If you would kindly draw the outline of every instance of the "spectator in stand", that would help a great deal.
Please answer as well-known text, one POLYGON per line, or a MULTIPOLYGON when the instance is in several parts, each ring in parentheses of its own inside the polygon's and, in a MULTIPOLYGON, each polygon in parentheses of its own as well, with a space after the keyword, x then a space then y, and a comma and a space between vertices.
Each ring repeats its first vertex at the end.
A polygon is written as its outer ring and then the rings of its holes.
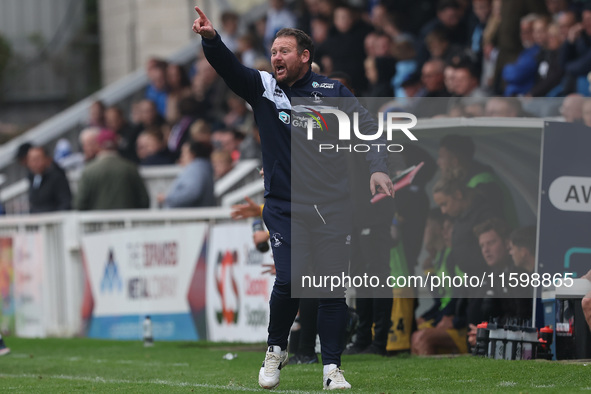
POLYGON ((561 40, 564 43, 568 38, 569 32, 572 27, 577 23, 577 14, 573 11, 563 11, 556 17, 556 21, 558 25, 560 30, 561 40))
POLYGON ((419 37, 421 44, 419 51, 417 60, 420 67, 429 59, 428 43, 426 41, 427 36, 432 32, 437 30, 441 31, 440 37, 445 37, 450 45, 457 45, 462 47, 467 44, 467 28, 462 19, 462 9, 459 2, 455 0, 439 0, 437 4, 437 17, 425 25, 422 29, 419 37))
POLYGON ((163 119, 166 115, 166 109, 168 93, 168 88, 166 84, 166 75, 167 63, 160 59, 152 58, 148 60, 147 69, 147 75, 149 80, 149 84, 145 93, 145 98, 154 102, 156 106, 157 112, 163 119))
POLYGON ((228 152, 223 150, 214 150, 211 155, 211 160, 213 168, 214 174, 214 179, 217 181, 223 177, 232 170, 234 163, 232 159, 232 155, 228 152))
POLYGON ((84 157, 85 165, 94 160, 100 149, 98 142, 98 136, 100 133, 100 129, 96 127, 90 127, 82 130, 79 136, 79 141, 84 157))
POLYGON ((92 127, 98 127, 100 128, 105 127, 105 106, 103 102, 99 100, 92 102, 89 111, 89 117, 87 122, 87 126, 92 127))
POLYGON ((493 91, 499 94, 505 91, 502 81, 502 72, 505 65, 515 61, 524 48, 522 42, 532 42, 531 34, 529 37, 521 37, 521 40, 517 39, 520 35, 520 24, 521 18, 528 14, 546 15, 547 14, 544 2, 539 0, 501 0, 500 21, 494 41, 499 52, 496 63, 495 74, 493 82, 493 91))
POLYGON ((401 87, 405 94, 401 97, 406 97, 410 98, 414 97, 418 97, 423 87, 419 75, 415 73, 410 75, 402 82, 401 87))
POLYGON ((251 129, 254 122, 254 116, 247 105, 246 101, 234 93, 235 92, 228 92, 226 101, 228 110, 223 118, 223 121, 225 128, 234 129, 238 130, 245 134, 251 129))
POLYGON ((179 208, 215 206, 213 170, 210 159, 212 148, 211 144, 190 141, 183 144, 179 164, 183 169, 170 187, 166 195, 158 195, 157 198, 160 205, 165 208, 179 208))
MULTIPOLYGON (((141 131, 141 126, 135 127, 128 122, 127 121, 123 112, 119 107, 114 106, 107 108, 105 115, 107 128, 115 132, 118 136, 118 141, 119 151, 122 156, 127 159, 137 163, 139 160, 137 157, 135 148, 137 137, 141 131)), ((148 111, 150 114, 155 112, 153 104, 148 100, 144 100, 139 103, 138 109, 143 108, 140 112, 148 111)))
POLYGON ((60 138, 56 143, 54 150, 53 160, 65 171, 74 170, 81 167, 84 163, 84 155, 79 152, 73 152, 71 144, 69 140, 65 138, 60 138))
POLYGON ((578 123, 582 123, 582 108, 584 97, 580 94, 576 93, 572 93, 565 97, 559 111, 563 117, 565 122, 578 123))
POLYGON ((407 97, 401 84, 406 81, 412 74, 414 74, 417 68, 417 64, 415 59, 416 53, 413 43, 409 40, 405 39, 398 39, 394 45, 393 50, 393 54, 396 60, 396 71, 392 80, 392 85, 395 97, 407 97))
POLYGON ((444 81, 444 77, 445 63, 440 59, 433 59, 426 62, 423 66, 421 72, 420 79, 422 83, 422 88, 417 95, 418 99, 413 106, 415 115, 422 118, 430 118, 434 116, 447 114, 449 101, 437 98, 450 97, 450 95, 446 88, 444 81))
POLYGON ((176 160, 180 157, 182 145, 190 139, 190 126, 198 119, 199 111, 199 102, 192 97, 183 97, 178 103, 178 109, 179 117, 177 122, 173 123, 167 139, 167 146, 171 156, 176 160))
POLYGON ((15 156, 16 161, 23 167, 26 168, 27 166, 27 156, 28 152, 33 145, 29 142, 25 142, 18 146, 16 155, 15 156))
POLYGON ((454 96, 456 95, 455 90, 455 67, 447 63, 444 69, 444 82, 446 90, 450 93, 450 95, 454 96))
POLYGON ((149 99, 142 99, 139 104, 139 123, 138 127, 144 129, 151 126, 161 126, 165 124, 165 121, 158 111, 157 104, 153 101, 149 99))
POLYGON ((393 44, 392 40, 390 36, 384 33, 378 32, 370 32, 366 37, 364 43, 365 50, 368 57, 389 57, 393 56, 392 48, 393 44))
POLYGON ((211 143, 211 134, 212 134, 210 125, 203 119, 199 119, 192 124, 189 131, 190 133, 190 139, 191 141, 211 143))
POLYGON ((534 36, 539 37, 542 47, 542 49, 537 57, 538 65, 535 83, 527 95, 535 97, 555 96, 557 92, 553 93, 561 82, 563 75, 563 70, 560 61, 560 56, 559 49, 562 44, 561 36, 558 25, 554 23, 546 27, 544 19, 540 18, 534 22, 534 36))
POLYGON ((492 12, 492 0, 472 0, 472 17, 470 20, 469 33, 470 41, 469 46, 471 51, 475 54, 478 59, 482 59, 483 55, 483 37, 485 29, 492 12))
POLYGON ((266 16, 266 22, 264 34, 264 46, 266 51, 269 51, 276 34, 281 28, 295 28, 297 24, 297 19, 293 12, 286 5, 284 0, 269 0, 269 7, 266 16))
MULTIPOLYGON (((391 80, 394 75, 395 71, 396 60, 392 57, 367 57, 364 62, 365 71, 365 75, 369 83, 368 89, 363 96, 368 97, 393 97, 393 91, 391 85, 391 80)), ((377 108, 367 108, 373 113, 377 113, 377 108)))
POLYGON ((252 33, 248 33, 241 36, 238 40, 237 54, 238 54, 241 61, 245 66, 254 68, 257 60, 264 59, 264 54, 257 50, 256 37, 252 33))
POLYGON ((179 102, 184 98, 190 95, 191 91, 191 83, 189 77, 181 65, 170 63, 166 69, 166 83, 168 88, 168 92, 166 108, 166 114, 165 119, 170 124, 174 124, 179 121, 182 114, 179 113, 179 102))
POLYGON ((42 213, 67 210, 71 210, 72 197, 67 177, 61 168, 56 165, 43 147, 31 147, 27 153, 27 167, 30 172, 29 179, 30 183, 29 194, 29 209, 30 213, 42 213))
MULTIPOLYGON (((444 79, 444 75, 445 63, 440 59, 433 59, 424 64, 421 71, 421 79, 424 88, 420 94, 420 96, 427 98, 432 98, 449 97, 450 95, 445 86, 444 79)), ((445 113, 445 107, 446 105, 443 100, 429 100, 424 102, 430 105, 430 108, 418 108, 424 117, 430 117, 439 114, 445 113)))
POLYGON ((575 92, 588 94, 588 91, 582 91, 577 84, 579 83, 579 79, 585 81, 588 73, 591 72, 591 3, 586 3, 581 16, 581 23, 577 23, 569 30, 567 38, 561 49, 561 59, 565 74, 564 89, 563 93, 566 94, 575 92))
POLYGON ((230 51, 236 52, 238 48, 238 42, 239 36, 238 32, 239 22, 239 16, 236 12, 230 11, 224 11, 221 16, 221 27, 219 32, 220 36, 230 51))
POLYGON ((311 31, 311 37, 315 44, 315 45, 319 46, 325 42, 329 36, 332 25, 332 19, 319 15, 314 17, 311 21, 310 25, 311 31))
POLYGON ((228 89, 226 85, 206 59, 203 57, 198 59, 196 63, 197 71, 192 80, 191 90, 193 96, 199 104, 198 117, 210 121, 214 121, 223 117, 224 112, 222 111, 228 89))
POLYGON ((244 134, 234 129, 224 129, 220 130, 216 130, 212 135, 212 144, 215 150, 222 150, 228 152, 232 158, 232 162, 235 163, 240 157, 239 146, 241 142, 244 138, 244 134))
POLYGON ((569 10, 569 0, 545 0, 546 7, 548 11, 552 17, 555 17, 561 13, 565 12, 569 10))
POLYGON ((496 45, 495 39, 501 22, 501 6, 502 0, 492 0, 491 12, 483 32, 482 43, 482 51, 480 59, 482 71, 481 78, 481 87, 486 91, 492 94, 493 92, 495 69, 499 51, 496 45))
POLYGON ((425 38, 425 44, 427 48, 427 54, 428 52, 427 60, 434 59, 441 59, 450 64, 457 64, 462 57, 464 52, 464 48, 456 44, 451 43, 445 30, 441 29, 433 29, 425 38))
POLYGON ((255 122, 252 126, 250 131, 240 143, 239 148, 240 156, 239 154, 240 160, 255 159, 259 159, 262 163, 262 155, 261 144, 258 126, 257 126, 255 122))
POLYGON ((329 73, 337 71, 346 73, 352 77, 352 88, 358 92, 365 91, 368 82, 365 76, 363 63, 366 56, 364 45, 365 37, 372 31, 372 27, 363 21, 360 17, 358 12, 350 6, 341 5, 335 9, 333 21, 335 29, 332 35, 321 45, 317 49, 317 60, 319 59, 323 66, 324 71, 329 73), (332 65, 332 69, 328 70, 324 67, 325 62, 321 60, 323 56, 328 56, 332 65))
POLYGON ((83 171, 79 181, 75 204, 76 209, 81 210, 144 209, 149 208, 149 196, 142 179, 135 164, 121 157, 117 151, 117 135, 112 130, 102 129, 98 137, 100 149, 95 160, 87 165, 83 171))
POLYGON ((535 83, 536 71, 538 64, 537 58, 546 38, 546 29, 549 22, 548 18, 530 14, 521 19, 521 38, 524 49, 519 55, 515 62, 508 64, 504 67, 502 75, 506 86, 504 93, 505 96, 514 96, 523 95, 529 92, 535 83), (538 20, 538 34, 534 35, 534 24, 538 20))
POLYGON ((487 96, 485 91, 480 88, 479 75, 475 65, 467 61, 464 61, 454 68, 453 77, 453 94, 457 97, 464 97, 481 98, 487 96))
POLYGON ((140 165, 144 166, 165 165, 175 164, 175 159, 171 152, 167 149, 161 128, 157 126, 150 126, 143 131, 138 137, 137 142, 137 155, 140 160, 140 165))
POLYGON ((591 127, 591 99, 585 99, 582 106, 582 116, 583 122, 587 127, 591 127))

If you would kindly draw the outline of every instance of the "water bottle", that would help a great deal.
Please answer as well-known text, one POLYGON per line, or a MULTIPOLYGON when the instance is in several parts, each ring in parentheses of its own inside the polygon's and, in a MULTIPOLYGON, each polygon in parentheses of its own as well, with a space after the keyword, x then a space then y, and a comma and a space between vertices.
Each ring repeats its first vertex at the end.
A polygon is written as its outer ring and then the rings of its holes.
MULTIPOLYGON (((261 219, 255 219, 252 224, 252 229, 253 233, 255 233, 259 231, 263 231, 264 233, 266 231, 263 225, 263 223, 261 219)), ((270 247, 269 246, 269 242, 265 241, 263 242, 259 242, 256 246, 256 248, 259 252, 264 253, 268 251, 270 247)))
POLYGON ((146 316, 143 323, 143 337, 144 347, 149 347, 153 346, 153 335, 152 322, 150 316, 146 316))
POLYGON ((489 335, 488 322, 483 322, 477 325, 476 344, 473 350, 473 355, 478 356, 487 356, 488 349, 489 343, 489 335))

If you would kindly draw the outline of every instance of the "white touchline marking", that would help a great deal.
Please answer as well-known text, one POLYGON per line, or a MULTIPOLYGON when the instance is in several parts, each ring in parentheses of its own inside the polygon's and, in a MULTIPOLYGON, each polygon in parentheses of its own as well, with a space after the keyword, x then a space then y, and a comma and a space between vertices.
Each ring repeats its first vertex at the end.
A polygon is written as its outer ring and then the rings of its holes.
MULTIPOLYGON (((242 387, 227 385, 228 386, 185 382, 176 382, 157 379, 153 380, 138 380, 116 379, 106 379, 102 377, 75 376, 61 375, 29 374, 8 374, 0 373, 0 377, 9 378, 24 378, 39 379, 40 377, 44 379, 55 379, 91 382, 111 384, 155 384, 176 387, 197 387, 211 389, 222 389, 234 391, 260 392, 264 389, 242 387)), ((307 391, 293 390, 274 390, 274 392, 281 393, 307 393, 307 391)))
POLYGON ((499 383, 498 386, 505 387, 512 387, 517 385, 517 383, 515 382, 507 381, 503 381, 499 383))
MULTIPOLYGON (((155 361, 129 360, 116 360, 116 361, 105 359, 100 359, 76 357, 70 357, 65 360, 72 362, 76 362, 81 361, 101 364, 102 363, 129 364, 139 364, 147 366, 162 366, 171 365, 177 367, 189 367, 189 363, 166 363, 155 361)), ((52 356, 37 356, 28 354, 20 353, 11 354, 11 358, 22 358, 45 359, 62 359, 62 357, 52 356)))

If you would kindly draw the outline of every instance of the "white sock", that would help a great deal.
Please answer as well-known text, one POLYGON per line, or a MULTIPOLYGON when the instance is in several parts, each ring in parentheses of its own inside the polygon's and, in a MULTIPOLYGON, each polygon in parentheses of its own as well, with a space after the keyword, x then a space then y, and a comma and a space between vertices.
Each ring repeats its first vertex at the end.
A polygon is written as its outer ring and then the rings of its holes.
POLYGON ((325 376, 333 370, 337 368, 337 366, 338 365, 334 364, 323 365, 323 372, 325 376))
POLYGON ((280 346, 274 345, 271 347, 273 348, 273 352, 277 354, 280 354, 282 350, 281 350, 280 346))

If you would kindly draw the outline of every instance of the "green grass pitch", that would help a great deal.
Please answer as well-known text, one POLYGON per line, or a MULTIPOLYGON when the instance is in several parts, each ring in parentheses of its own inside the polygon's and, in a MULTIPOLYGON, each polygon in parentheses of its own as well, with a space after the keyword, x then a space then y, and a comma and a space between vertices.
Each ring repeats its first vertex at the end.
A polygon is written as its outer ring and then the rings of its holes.
MULTIPOLYGON (((264 345, 215 344, 202 342, 156 342, 153 348, 144 348, 140 341, 109 341, 85 339, 23 339, 8 337, 6 342, 12 349, 11 354, 0 358, 0 393, 69 393, 73 392, 172 393, 218 393, 244 391, 266 392, 259 388, 257 381, 258 373, 264 354, 264 345), (237 358, 228 361, 222 358, 228 352, 237 353, 237 358)), ((377 355, 343 356, 343 369, 355 392, 372 393, 418 392, 512 392, 516 393, 551 392, 569 393, 591 391, 591 362, 568 363, 540 361, 509 361, 475 358, 470 356, 427 358, 404 356, 385 358, 377 355)), ((289 365, 282 370, 280 386, 274 392, 308 393, 322 390, 322 378, 321 365, 289 365)))

